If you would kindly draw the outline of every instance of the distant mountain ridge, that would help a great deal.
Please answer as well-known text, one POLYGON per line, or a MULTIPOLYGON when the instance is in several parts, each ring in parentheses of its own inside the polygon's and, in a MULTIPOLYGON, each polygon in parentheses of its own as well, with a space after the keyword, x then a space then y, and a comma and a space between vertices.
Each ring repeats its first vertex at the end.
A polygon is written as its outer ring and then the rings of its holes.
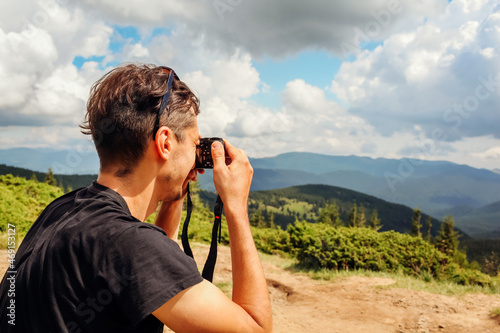
POLYGON ((0 149, 0 164, 22 168, 40 172, 46 172, 50 167, 55 174, 97 174, 99 170, 99 160, 97 154, 94 149, 87 151, 83 149, 67 150, 55 150, 47 148, 36 149, 28 148, 13 148, 9 149, 0 149))
POLYGON ((267 158, 250 159, 252 166, 259 169, 270 169, 297 170, 318 175, 338 171, 360 171, 369 175, 380 177, 384 177, 389 173, 403 173, 403 176, 407 175, 418 178, 425 177, 441 173, 444 171, 454 170, 454 172, 459 172, 471 174, 488 179, 497 175, 491 170, 474 168, 466 165, 461 165, 446 161, 433 161, 409 159, 394 159, 365 157, 353 155, 347 156, 324 155, 315 153, 299 152, 290 152, 267 158))
POLYGON ((478 208, 467 206, 459 206, 446 213, 453 215, 457 226, 464 226, 468 233, 476 237, 485 238, 500 238, 500 201, 478 208))
MULTIPOLYGON (((343 187, 378 197, 382 199, 407 205, 411 207, 418 207, 432 213, 440 212, 461 205, 467 205, 478 208, 500 200, 500 175, 486 169, 479 169, 444 161, 425 161, 395 160, 380 158, 376 159, 354 156, 332 156, 309 153, 286 153, 271 158, 251 159, 251 163, 254 168, 254 178, 251 190, 265 190, 305 184, 323 184, 343 187)), ((200 177, 202 188, 210 189, 211 181, 210 177, 200 177)))

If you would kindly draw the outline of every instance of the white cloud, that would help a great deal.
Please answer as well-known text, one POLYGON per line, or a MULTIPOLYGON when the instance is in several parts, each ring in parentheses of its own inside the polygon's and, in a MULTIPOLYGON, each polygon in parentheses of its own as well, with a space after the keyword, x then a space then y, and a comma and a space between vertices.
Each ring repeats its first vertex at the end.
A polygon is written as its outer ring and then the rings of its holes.
POLYGON ((82 120, 86 101, 91 83, 103 73, 90 63, 79 71, 71 64, 76 56, 86 57, 104 55, 108 52, 109 41, 112 31, 107 25, 88 16, 79 8, 69 6, 67 3, 50 0, 32 2, 31 8, 18 7, 14 5, 4 9, 11 15, 18 14, 21 20, 6 19, 0 23, 0 122, 2 126, 17 125, 27 125, 38 126, 60 124, 78 124, 82 120))
POLYGON ((48 77, 43 81, 35 85, 36 89, 36 98, 32 107, 37 115, 52 116, 56 121, 59 120, 66 122, 73 117, 73 122, 77 123, 83 118, 83 114, 85 110, 85 104, 89 94, 90 86, 85 78, 80 75, 74 66, 70 65, 58 68, 48 77))
POLYGON ((490 148, 483 152, 477 153, 472 153, 473 156, 477 157, 477 158, 490 160, 491 159, 496 160, 500 160, 500 146, 496 146, 498 147, 494 147, 490 148))
POLYGON ((286 151, 305 151, 335 154, 349 154, 355 151, 359 151, 369 143, 369 135, 373 132, 371 127, 359 117, 351 115, 341 106, 337 103, 328 99, 322 89, 308 84, 302 78, 288 82, 282 94, 282 107, 277 113, 268 109, 260 108, 250 105, 246 105, 238 111, 237 117, 226 128, 226 133, 235 138, 237 143, 251 156, 265 156, 272 155, 286 151))
POLYGON ((118 2, 110 0, 99 1, 83 0, 79 5, 94 16, 121 25, 136 25, 144 28, 188 26, 193 40, 200 35, 205 35, 204 43, 206 48, 217 48, 232 53, 235 47, 241 48, 255 57, 266 55, 281 57, 293 54, 305 49, 321 49, 342 54, 341 43, 348 44, 355 48, 366 39, 379 41, 384 39, 395 31, 410 30, 430 17, 438 15, 444 11, 448 2, 444 0, 425 0, 417 2, 409 0, 378 0, 364 1, 362 5, 357 2, 312 0, 307 2, 296 0, 276 0, 271 3, 263 0, 245 1, 227 1, 223 0, 209 1, 186 0, 181 2, 152 0, 146 6, 141 2, 127 0, 118 2))
POLYGON ((126 57, 130 59, 143 59, 148 57, 149 55, 149 50, 145 47, 142 45, 138 43, 134 44, 126 47, 125 50, 126 57))
POLYGON ((487 59, 492 59, 495 55, 495 51, 492 47, 488 47, 483 49, 482 49, 478 52, 482 55, 487 59))
POLYGON ((500 64, 492 55, 499 52, 500 34, 495 25, 500 23, 498 1, 483 1, 481 5, 471 5, 468 1, 452 1, 444 14, 433 18, 414 31, 391 36, 383 44, 372 51, 365 50, 355 61, 343 63, 332 84, 332 92, 348 104, 351 112, 365 118, 381 133, 388 136, 403 130, 410 130, 416 124, 422 126, 429 138, 438 128, 446 132, 440 140, 452 141, 467 137, 490 135, 500 138, 500 127, 492 125, 500 122, 498 110, 500 106, 500 64))
POLYGON ((93 145, 90 141, 89 138, 83 135, 76 126, 38 126, 34 127, 22 126, 5 126, 0 133, 0 144, 1 148, 20 147, 41 148, 70 149, 77 145, 81 147, 86 147, 85 152, 90 152, 93 145))

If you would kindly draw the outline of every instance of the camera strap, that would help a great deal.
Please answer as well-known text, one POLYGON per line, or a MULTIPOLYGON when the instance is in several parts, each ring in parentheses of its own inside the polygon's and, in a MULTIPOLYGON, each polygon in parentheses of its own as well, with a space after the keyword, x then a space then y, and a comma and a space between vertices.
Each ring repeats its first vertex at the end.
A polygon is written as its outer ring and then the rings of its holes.
MULTIPOLYGON (((202 277, 212 283, 214 270, 217 258, 217 245, 221 240, 221 217, 223 206, 220 196, 218 194, 214 209, 214 214, 215 218, 212 232, 212 236, 210 250, 202 272, 202 277)), ((190 193, 189 182, 187 188, 187 212, 182 231, 181 239, 184 251, 187 255, 194 258, 188 239, 188 228, 193 207, 190 193)))

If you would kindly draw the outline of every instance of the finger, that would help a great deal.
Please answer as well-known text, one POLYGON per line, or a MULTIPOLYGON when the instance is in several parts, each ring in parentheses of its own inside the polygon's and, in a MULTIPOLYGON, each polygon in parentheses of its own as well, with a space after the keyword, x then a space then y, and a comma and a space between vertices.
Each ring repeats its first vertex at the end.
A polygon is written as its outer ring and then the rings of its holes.
POLYGON ((226 165, 225 162, 225 151, 223 146, 221 142, 217 141, 214 141, 211 146, 212 152, 212 157, 214 165, 214 169, 226 165))

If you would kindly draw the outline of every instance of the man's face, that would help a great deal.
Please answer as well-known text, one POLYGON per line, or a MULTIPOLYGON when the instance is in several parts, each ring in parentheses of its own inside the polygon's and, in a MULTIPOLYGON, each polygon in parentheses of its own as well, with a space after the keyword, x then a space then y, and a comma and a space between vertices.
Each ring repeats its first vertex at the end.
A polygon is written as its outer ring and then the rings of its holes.
POLYGON ((165 194, 163 201, 171 201, 178 200, 184 197, 189 181, 196 181, 198 172, 195 168, 196 151, 196 147, 199 143, 200 136, 196 119, 193 126, 185 130, 185 138, 183 142, 172 139, 172 147, 168 171, 165 180, 167 182, 166 187, 167 192, 165 194))

